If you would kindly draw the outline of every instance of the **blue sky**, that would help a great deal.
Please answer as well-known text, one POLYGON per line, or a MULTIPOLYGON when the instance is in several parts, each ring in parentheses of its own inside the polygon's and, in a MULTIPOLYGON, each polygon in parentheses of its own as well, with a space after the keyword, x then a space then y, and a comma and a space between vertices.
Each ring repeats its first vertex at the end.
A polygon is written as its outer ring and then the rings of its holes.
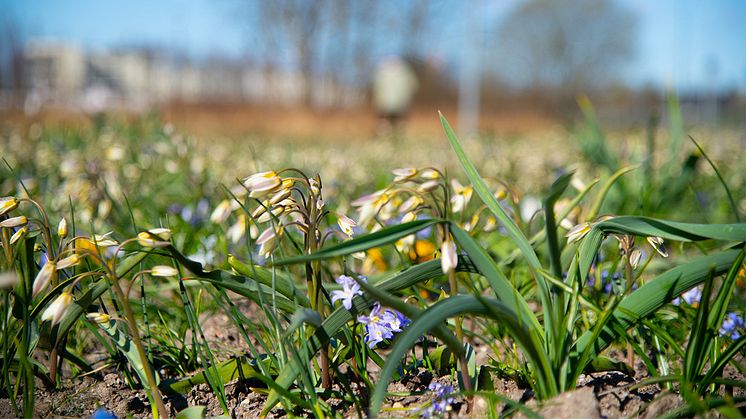
MULTIPOLYGON (((187 1, 157 0, 100 1, 96 0, 63 1, 57 0, 0 0, 0 14, 18 24, 26 38, 50 38, 70 41, 89 49, 102 49, 113 46, 139 44, 154 44, 181 49, 196 57, 225 54, 237 57, 251 50, 252 38, 249 21, 254 18, 240 0, 193 0, 187 1)), ((637 86, 646 84, 679 89, 704 89, 734 87, 746 92, 746 0, 619 0, 639 17, 639 35, 636 58, 625 68, 624 77, 626 82, 637 86)), ((444 40, 436 44, 429 53, 442 57, 448 61, 457 61, 460 54, 457 41, 460 25, 455 24, 461 11, 454 11, 452 25, 443 28, 444 40)), ((491 25, 497 25, 520 0, 483 1, 491 10, 484 18, 491 25)))

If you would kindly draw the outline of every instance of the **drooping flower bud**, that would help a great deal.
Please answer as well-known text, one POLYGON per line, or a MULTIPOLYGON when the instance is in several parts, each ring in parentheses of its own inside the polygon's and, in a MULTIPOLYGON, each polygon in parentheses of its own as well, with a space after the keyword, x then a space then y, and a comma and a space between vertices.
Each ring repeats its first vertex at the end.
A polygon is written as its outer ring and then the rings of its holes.
POLYGON ((454 271, 457 266, 458 260, 457 255, 457 251, 455 243, 449 239, 447 239, 442 243, 441 250, 441 264, 442 270, 444 274, 448 274, 454 271))
POLYGON ((18 241, 22 239, 27 235, 29 230, 27 226, 23 226, 14 233, 11 237, 9 242, 11 245, 18 241))
POLYGON ((146 231, 140 232, 137 237, 139 244, 144 247, 157 248, 167 247, 170 243, 169 241, 172 234, 170 229, 164 228, 154 228, 146 231))
POLYGON ((78 254, 73 254, 70 256, 65 258, 58 261, 56 269, 60 270, 77 265, 81 260, 81 256, 78 254))
POLYGON ((254 198, 263 196, 275 190, 282 185, 282 179, 273 171, 267 171, 254 174, 244 179, 243 184, 249 191, 249 196, 254 198))
POLYGON ((7 219, 0 222, 0 227, 7 228, 11 228, 25 225, 29 222, 26 216, 15 216, 17 217, 12 217, 7 219))
POLYGON ((15 197, 9 197, 4 197, 0 198, 0 216, 12 211, 18 207, 18 202, 15 197))
POLYGON ((32 295, 34 298, 40 294, 44 289, 46 289, 50 282, 56 279, 57 274, 56 265, 53 261, 48 261, 40 270, 35 279, 33 284, 32 295))
POLYGON ((151 274, 156 277, 171 277, 178 276, 178 270, 172 266, 164 265, 156 265, 151 270, 151 274))
POLYGON ((86 314, 86 318, 96 323, 107 323, 109 322, 111 318, 108 314, 104 313, 94 312, 96 313, 90 313, 86 314))
POLYGON ((56 325, 62 318, 68 308, 71 304, 73 300, 72 294, 66 291, 64 291, 49 305, 42 315, 42 321, 50 320, 52 326, 56 325))

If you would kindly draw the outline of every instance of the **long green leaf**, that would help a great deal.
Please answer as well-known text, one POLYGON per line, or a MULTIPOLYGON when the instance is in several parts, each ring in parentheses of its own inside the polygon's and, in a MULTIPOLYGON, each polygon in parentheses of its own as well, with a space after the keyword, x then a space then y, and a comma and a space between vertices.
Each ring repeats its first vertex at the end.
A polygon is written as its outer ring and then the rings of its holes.
MULTIPOLYGON (((324 320, 322 324, 306 342, 304 351, 298 351, 312 356, 328 342, 330 338, 336 335, 346 323, 354 319, 357 315, 366 311, 375 303, 375 299, 364 296, 357 296, 352 301, 352 310, 347 310, 343 307, 337 308, 324 320)), ((383 291, 393 292, 410 287, 416 284, 442 275, 440 259, 435 259, 406 269, 372 284, 383 291)), ((279 387, 287 389, 296 380, 302 369, 307 368, 308 359, 292 358, 280 372, 276 380, 279 387)), ((279 400, 279 392, 271 391, 263 409, 263 415, 270 411, 279 400)), ((457 265, 457 271, 470 272, 477 272, 469 259, 461 256, 457 265)))
POLYGON ((481 246, 462 229, 454 223, 450 227, 451 233, 456 241, 467 254, 479 273, 486 278, 498 299, 516 313, 540 335, 543 331, 541 325, 523 297, 518 290, 515 289, 511 283, 489 256, 482 246, 481 246))
POLYGON ((538 381, 546 381, 544 374, 548 372, 549 365, 543 353, 541 343, 535 340, 529 330, 529 325, 521 321, 514 311, 501 302, 493 299, 486 299, 469 295, 460 295, 450 297, 435 304, 429 308, 409 325, 405 331, 395 338, 394 345, 381 372, 379 380, 371 397, 370 408, 370 416, 375 418, 383 402, 388 385, 391 376, 400 363, 403 357, 422 335, 428 332, 447 319, 455 316, 471 314, 488 316, 500 322, 502 326, 509 330, 511 335, 522 349, 528 361, 535 366, 538 381))
MULTIPOLYGON (((614 310, 610 322, 617 322, 622 328, 627 329, 654 312, 684 292, 705 280, 709 274, 720 275, 728 270, 742 251, 738 248, 723 251, 696 259, 668 270, 644 285, 622 300, 618 307, 614 310)), ((616 339, 616 335, 611 325, 607 324, 596 339, 591 339, 592 333, 588 330, 577 340, 573 357, 577 357, 589 348, 592 359, 616 339)))
POLYGON ((424 219, 396 225, 341 243, 337 245, 322 249, 317 252, 310 255, 303 255, 287 258, 274 263, 275 266, 280 266, 330 258, 347 255, 358 252, 392 243, 404 237, 414 234, 423 229, 442 222, 442 220, 434 219, 424 219))
MULTIPOLYGON (((63 338, 81 316, 86 313, 87 309, 91 305, 111 287, 110 283, 108 279, 102 279, 98 281, 81 296, 77 297, 68 308, 62 318, 58 326, 56 344, 63 338)), ((148 252, 138 252, 120 262, 117 266, 116 274, 120 277, 125 275, 133 269, 148 256, 148 252)))
POLYGON ((240 261, 232 255, 228 255, 228 264, 239 274, 248 278, 254 279, 265 286, 272 287, 280 294, 292 301, 297 301, 305 307, 310 306, 308 298, 300 292, 290 276, 279 270, 274 270, 255 265, 247 265, 240 261))
MULTIPOLYGON (((142 385, 146 387, 148 382, 143 362, 136 347, 127 333, 122 332, 117 325, 117 321, 113 320, 107 322, 98 324, 100 328, 109 336, 122 355, 129 361, 129 365, 134 369, 142 385)), ((160 379, 157 371, 153 371, 157 383, 160 379)))
POLYGON ((662 220, 644 217, 630 216, 619 216, 594 225, 605 233, 630 234, 642 236, 658 236, 665 239, 690 242, 710 239, 741 242, 746 241, 746 223, 732 224, 696 224, 662 220))
POLYGON ((532 268, 537 269, 542 268, 539 260, 533 248, 523 233, 508 215, 500 205, 478 172, 476 168, 466 155, 455 134, 445 117, 439 112, 441 123, 444 129, 449 142, 474 188, 474 189, 483 202, 498 219, 506 229, 509 235, 520 249, 532 268))

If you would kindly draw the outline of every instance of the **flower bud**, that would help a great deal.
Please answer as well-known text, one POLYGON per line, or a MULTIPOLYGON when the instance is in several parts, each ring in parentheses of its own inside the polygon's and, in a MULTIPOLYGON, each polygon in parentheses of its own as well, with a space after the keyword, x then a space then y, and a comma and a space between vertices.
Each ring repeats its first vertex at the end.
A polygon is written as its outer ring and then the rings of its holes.
POLYGON ((67 222, 65 218, 63 217, 58 224, 57 233, 60 239, 65 239, 63 238, 67 237, 68 231, 67 222))
POLYGON ((66 291, 64 291, 49 305, 42 315, 42 321, 50 320, 52 326, 57 325, 66 311, 71 304, 73 300, 72 294, 66 291))
POLYGON ((2 197, 0 200, 0 216, 12 211, 18 207, 18 202, 15 197, 2 197))
POLYGON ((157 248, 167 247, 170 243, 169 241, 172 234, 170 229, 164 228, 154 228, 147 231, 139 232, 137 238, 139 244, 144 247, 157 248))
POLYGON ((587 223, 582 223, 575 226, 567 232, 566 236, 569 243, 576 242, 580 240, 589 232, 590 232, 591 228, 590 224, 586 222, 587 223))
POLYGON ((638 266, 642 256, 642 253, 639 248, 635 247, 631 252, 629 257, 629 261, 630 265, 633 269, 637 269, 638 266))
POLYGON ((9 242, 11 245, 20 240, 24 238, 28 233, 28 226, 23 226, 14 233, 11 237, 9 242))
POLYGON ((254 198, 263 196, 273 191, 282 185, 282 179, 273 171, 267 171, 265 172, 257 173, 244 179, 243 184, 249 191, 249 196, 254 198))
POLYGON ((171 277, 178 276, 178 270, 170 266, 164 265, 156 265, 151 270, 151 274, 156 277, 171 277))
POLYGON ((86 314, 86 318, 96 323, 107 323, 109 322, 111 318, 108 314, 95 312, 96 313, 90 313, 86 314))
POLYGON ((448 274, 454 271, 457 266, 458 260, 457 255, 457 251, 455 243, 448 239, 442 243, 441 250, 441 264, 442 270, 444 274, 448 274))
POLYGON ((32 297, 38 296, 49 284, 52 281, 57 277, 56 265, 53 261, 48 261, 40 270, 35 279, 33 284, 32 297))
POLYGON ((58 261, 56 269, 60 270, 77 265, 81 260, 81 256, 78 254, 73 254, 70 256, 65 258, 58 261))
POLYGON ((15 216, 17 217, 12 217, 7 219, 0 222, 0 227, 7 228, 11 228, 25 225, 29 222, 26 216, 15 216))

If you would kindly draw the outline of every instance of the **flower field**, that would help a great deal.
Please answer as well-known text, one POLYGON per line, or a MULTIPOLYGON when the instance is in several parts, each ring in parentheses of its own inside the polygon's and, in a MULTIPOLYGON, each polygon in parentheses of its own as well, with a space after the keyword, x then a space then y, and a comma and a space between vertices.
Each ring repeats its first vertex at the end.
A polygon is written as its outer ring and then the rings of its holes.
POLYGON ((37 125, 2 131, 3 162, 0 168, 0 286, 2 290, 0 416, 149 417, 442 417, 557 416, 546 409, 589 407, 583 415, 669 417, 702 415, 743 416, 746 410, 746 302, 746 166, 743 162, 743 133, 713 130, 694 133, 683 124, 675 100, 671 100, 662 126, 621 133, 605 132, 589 103, 581 102, 585 118, 570 129, 530 136, 459 138, 441 114, 442 136, 425 140, 394 137, 350 143, 194 139, 154 116, 126 122, 101 118, 77 129, 37 125))

